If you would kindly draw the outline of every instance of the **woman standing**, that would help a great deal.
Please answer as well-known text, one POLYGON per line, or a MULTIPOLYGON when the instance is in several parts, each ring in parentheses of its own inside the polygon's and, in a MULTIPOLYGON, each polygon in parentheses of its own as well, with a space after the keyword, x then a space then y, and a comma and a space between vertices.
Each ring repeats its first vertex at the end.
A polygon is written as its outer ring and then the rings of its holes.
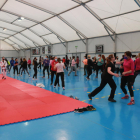
POLYGON ((68 71, 69 64, 69 60, 67 56, 66 61, 66 70, 68 71))
POLYGON ((56 79, 54 85, 54 89, 58 83, 59 85, 59 76, 61 76, 61 78, 63 90, 65 90, 64 77, 64 72, 63 67, 65 69, 64 63, 62 63, 60 58, 57 59, 58 63, 54 66, 55 68, 56 69, 57 69, 56 79))
POLYGON ((90 54, 89 56, 88 54, 87 66, 88 76, 86 77, 88 81, 89 80, 91 79, 89 77, 92 73, 92 63, 93 65, 91 58, 90 54))
POLYGON ((2 79, 6 79, 6 70, 7 62, 6 62, 4 57, 2 57, 2 60, 0 64, 1 68, 2 75, 2 79))
POLYGON ((22 65, 23 68, 21 72, 21 77, 22 75, 23 70, 25 73, 25 69, 28 74, 30 78, 30 76, 29 73, 27 69, 27 62, 25 58, 23 58, 23 67, 22 65))
POLYGON ((76 63, 77 61, 76 65, 77 63, 77 70, 79 67, 79 57, 77 55, 76 63))
POLYGON ((134 97, 133 89, 132 88, 134 77, 134 62, 131 58, 132 55, 130 51, 126 51, 128 52, 125 52, 124 61, 123 65, 124 71, 122 74, 121 83, 121 88, 125 95, 125 96, 120 99, 127 99, 129 98, 129 94, 128 96, 127 91, 125 87, 127 83, 128 88, 130 93, 131 99, 130 103, 128 103, 128 105, 132 105, 135 104, 134 97))
POLYGON ((107 84, 109 84, 110 88, 111 86, 111 91, 110 95, 108 99, 108 101, 115 102, 117 101, 115 99, 114 101, 114 96, 116 88, 117 87, 112 77, 115 76, 115 77, 119 77, 119 75, 115 73, 114 74, 115 68, 115 67, 114 63, 115 59, 114 55, 110 54, 112 55, 109 55, 107 59, 107 63, 105 69, 106 70, 102 73, 101 78, 101 82, 100 86, 93 91, 89 94, 88 95, 89 99, 93 99, 91 98, 93 97, 101 91, 106 85, 107 84))
POLYGON ((93 60, 93 74, 96 69, 97 67, 96 57, 94 57, 93 60))
POLYGON ((72 61, 71 56, 70 59, 70 66, 71 68, 72 61))
POLYGON ((98 55, 97 63, 96 74, 96 78, 98 78, 98 72, 101 68, 102 73, 103 71, 103 67, 104 61, 101 57, 101 54, 98 55))
MULTIPOLYGON (((118 74, 120 69, 118 68, 121 66, 116 64, 115 67, 117 75, 118 74)), ((119 62, 118 57, 116 57, 115 62, 119 62)))
POLYGON ((71 70, 68 75, 69 76, 71 72, 75 71, 75 76, 77 76, 77 71, 75 65, 76 64, 75 60, 75 56, 73 56, 73 58, 71 66, 71 70))
POLYGON ((15 76, 15 71, 17 71, 17 77, 18 75, 18 59, 16 57, 14 64, 14 74, 15 76))
POLYGON ((134 79, 134 83, 135 81, 135 80, 138 74, 140 74, 140 54, 139 52, 138 57, 135 61, 135 68, 134 79))
POLYGON ((37 62, 37 58, 35 57, 33 61, 34 69, 34 71, 33 80, 34 78, 37 79, 37 64, 38 66, 37 62))
POLYGON ((31 61, 29 57, 28 62, 28 67, 30 71, 31 69, 31 61))

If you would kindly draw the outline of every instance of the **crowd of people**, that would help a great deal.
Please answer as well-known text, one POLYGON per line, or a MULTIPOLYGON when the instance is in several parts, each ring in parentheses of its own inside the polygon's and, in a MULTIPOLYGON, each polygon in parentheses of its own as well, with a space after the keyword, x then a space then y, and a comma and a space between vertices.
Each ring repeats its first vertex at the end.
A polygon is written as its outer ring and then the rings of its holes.
MULTIPOLYGON (((128 51, 127 52, 126 51, 120 60, 119 60, 118 56, 110 55, 109 55, 106 59, 104 55, 99 54, 97 59, 95 56, 91 60, 91 56, 89 55, 84 56, 84 60, 82 61, 84 65, 84 75, 87 75, 86 79, 90 81, 90 78, 91 74, 96 72, 96 78, 98 78, 98 73, 101 72, 101 85, 89 94, 88 95, 89 99, 91 99, 103 89, 108 83, 111 88, 111 92, 109 97, 108 100, 112 102, 116 102, 116 100, 114 100, 114 95, 117 87, 112 77, 114 76, 117 77, 121 77, 121 88, 125 95, 122 99, 126 99, 130 98, 125 87, 127 84, 130 93, 131 99, 130 103, 127 104, 130 105, 135 104, 134 98, 133 85, 138 74, 140 74, 140 52, 136 58, 134 62, 132 59, 132 53, 128 51)), ((34 71, 33 80, 36 80, 38 71, 37 69, 41 69, 43 66, 43 77, 41 78, 45 78, 45 71, 47 71, 48 80, 49 79, 51 75, 51 85, 54 85, 54 89, 58 84, 58 87, 60 87, 59 81, 59 77, 61 77, 62 87, 64 90, 65 88, 64 75, 64 69, 66 68, 67 72, 69 67, 72 69, 68 72, 68 76, 70 76, 71 72, 75 71, 75 76, 77 76, 77 69, 79 69, 79 56, 75 60, 75 56, 69 58, 67 57, 62 59, 55 57, 49 57, 47 55, 45 59, 40 57, 38 61, 36 57, 34 58, 32 63, 34 71), (54 82, 54 76, 56 74, 55 78, 56 77, 54 82)), ((17 76, 20 75, 22 76, 22 73, 25 72, 30 76, 28 69, 31 70, 31 61, 29 57, 28 62, 25 58, 21 58, 19 63, 17 57, 15 60, 12 58, 9 63, 9 61, 3 57, 1 63, 0 62, 1 69, 2 75, 3 73, 2 79, 6 79, 6 72, 7 70, 10 74, 11 68, 13 68, 13 74, 17 73, 17 76), (20 65, 20 67, 17 66, 20 65)))

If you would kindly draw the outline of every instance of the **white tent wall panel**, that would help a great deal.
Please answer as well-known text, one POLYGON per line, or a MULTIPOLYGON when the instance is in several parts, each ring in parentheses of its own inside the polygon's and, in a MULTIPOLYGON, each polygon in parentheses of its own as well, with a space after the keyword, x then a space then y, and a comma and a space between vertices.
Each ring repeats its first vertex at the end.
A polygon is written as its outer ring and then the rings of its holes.
POLYGON ((53 55, 65 55, 66 53, 66 47, 64 45, 60 44, 56 44, 55 46, 54 44, 52 48, 53 50, 52 49, 53 55))
POLYGON ((38 33, 40 36, 51 33, 51 32, 41 25, 39 24, 31 28, 34 32, 38 33))
MULTIPOLYGON (((42 38, 39 37, 30 31, 28 30, 26 30, 22 32, 23 34, 27 36, 27 37, 31 39, 36 43, 37 43, 41 46, 46 45, 42 38)), ((31 45, 31 47, 32 47, 32 46, 31 45)))
POLYGON ((33 42, 26 38, 22 35, 20 34, 16 34, 15 36, 22 41, 31 47, 35 47, 35 44, 34 46, 33 42))
POLYGON ((129 3, 128 0, 122 0, 124 1, 120 0, 95 0, 97 1, 93 1, 86 4, 97 14, 102 18, 108 17, 119 14, 131 11, 138 9, 139 9, 138 5, 136 4, 134 0, 129 0, 129 3), (121 10, 120 8, 121 5, 121 10))
POLYGON ((89 39, 88 42, 88 53, 96 53, 96 45, 104 45, 103 51, 105 52, 103 53, 114 52, 114 43, 110 37, 108 36, 109 37, 104 37, 89 39))
POLYGON ((18 17, 4 12, 0 11, 0 19, 3 20, 10 22, 12 22, 18 18, 18 17))
POLYGON ((2 7, 2 5, 7 1, 5 0, 0 0, 0 7, 2 7))
POLYGON ((7 50, 2 50, 1 53, 1 57, 3 57, 3 56, 9 60, 10 61, 12 57, 17 58, 19 57, 19 53, 17 51, 13 50, 9 50, 5 51, 7 50))
POLYGON ((131 33, 127 34, 117 35, 117 41, 116 52, 123 52, 128 51, 135 52, 140 51, 140 32, 135 32, 137 33, 131 33))
POLYGON ((6 42, 2 41, 0 41, 0 50, 14 50, 12 46, 6 42))
POLYGON ((35 25, 36 23, 25 19, 21 21, 16 20, 14 23, 20 26, 27 27, 29 27, 35 25))
POLYGON ((16 31, 20 31, 24 29, 24 28, 17 26, 4 22, 0 21, 0 26, 5 28, 10 29, 16 31))
POLYGON ((28 6, 17 1, 13 0, 9 0, 3 8, 5 10, 10 11, 14 13, 18 13, 20 15, 24 17, 24 16, 35 20, 38 21, 42 21, 52 16, 52 15, 49 14, 34 8, 30 6, 28 6))
POLYGON ((57 33, 61 36, 68 41, 75 40, 75 39, 79 39, 78 35, 76 33, 76 31, 75 31, 70 27, 58 18, 56 17, 54 18, 53 18, 45 22, 44 23, 44 24, 57 33))
MULTIPOLYGON (((12 35, 16 33, 16 32, 11 31, 7 30, 5 32, 4 30, 4 34, 5 33, 12 35)), ((0 27, 0 32, 3 32, 3 29, 3 28, 0 27)))
POLYGON ((27 0, 23 0, 30 3, 34 5, 36 5, 44 9, 50 10, 51 11, 55 13, 59 13, 71 8, 77 5, 78 5, 78 4, 70 0, 59 0, 59 3, 58 0, 42 0, 41 2, 38 0, 29 0, 31 1, 27 0))
POLYGON ((86 47, 84 43, 81 41, 76 41, 72 42, 69 42, 68 45, 68 53, 76 53, 76 51, 78 52, 85 52, 86 51, 86 47), (76 46, 78 46, 77 49, 77 51, 76 49, 75 45, 76 46))
POLYGON ((76 28, 81 32, 87 37, 90 38, 90 37, 94 37, 103 35, 107 35, 107 34, 106 30, 105 30, 103 25, 92 15, 84 8, 82 7, 83 6, 79 7, 75 9, 69 11, 65 13, 64 13, 60 15, 76 28))

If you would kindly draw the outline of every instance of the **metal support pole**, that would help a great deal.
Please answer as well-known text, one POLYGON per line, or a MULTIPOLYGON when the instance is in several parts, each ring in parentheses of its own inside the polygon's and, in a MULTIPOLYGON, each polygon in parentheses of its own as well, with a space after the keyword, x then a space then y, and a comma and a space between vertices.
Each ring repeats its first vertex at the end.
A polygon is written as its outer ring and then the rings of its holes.
POLYGON ((84 42, 84 38, 83 40, 77 31, 76 33, 79 37, 81 41, 82 39, 82 41, 86 46, 85 40, 84 42))
POLYGON ((62 46, 63 44, 65 48, 66 46, 61 40, 59 37, 57 37, 60 41, 62 44, 62 46))
POLYGON ((88 39, 86 39, 86 54, 88 54, 88 39))
POLYGON ((116 34, 114 34, 114 53, 116 53, 116 34))
POLYGON ((68 53, 68 42, 66 42, 66 56, 68 53))

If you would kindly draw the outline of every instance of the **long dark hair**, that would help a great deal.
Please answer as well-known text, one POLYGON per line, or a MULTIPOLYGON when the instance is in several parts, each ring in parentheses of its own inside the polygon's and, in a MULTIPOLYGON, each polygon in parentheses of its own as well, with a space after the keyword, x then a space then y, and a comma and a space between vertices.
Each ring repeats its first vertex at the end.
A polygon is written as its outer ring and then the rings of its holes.
POLYGON ((114 56, 115 55, 111 54, 107 57, 107 59, 106 68, 107 66, 111 61, 111 60, 114 56))
POLYGON ((61 63, 61 59, 59 58, 57 59, 58 63, 61 63))

